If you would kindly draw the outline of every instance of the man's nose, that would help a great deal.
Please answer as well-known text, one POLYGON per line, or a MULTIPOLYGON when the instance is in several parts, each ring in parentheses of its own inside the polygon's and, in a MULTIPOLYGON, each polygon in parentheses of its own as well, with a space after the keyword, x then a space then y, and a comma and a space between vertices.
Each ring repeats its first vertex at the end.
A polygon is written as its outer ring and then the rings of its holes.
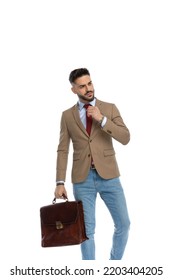
POLYGON ((86 87, 86 92, 87 92, 89 88, 87 84, 86 86, 85 89, 86 87))
POLYGON ((86 85, 86 92, 90 91, 90 86, 88 85, 86 85))

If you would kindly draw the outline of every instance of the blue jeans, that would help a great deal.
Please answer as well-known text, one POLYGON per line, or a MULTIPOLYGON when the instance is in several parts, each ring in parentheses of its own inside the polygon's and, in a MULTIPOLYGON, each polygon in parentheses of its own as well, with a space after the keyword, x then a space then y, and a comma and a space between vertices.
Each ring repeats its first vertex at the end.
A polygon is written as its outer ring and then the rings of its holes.
POLYGON ((83 203, 86 232, 88 239, 81 244, 82 260, 95 260, 95 243, 94 239, 95 229, 95 209, 97 193, 99 193, 101 197, 106 205, 112 217, 114 224, 114 230, 112 244, 112 248, 110 254, 110 260, 121 260, 127 243, 130 223, 124 193, 119 178, 115 178, 106 180, 100 177, 96 170, 91 169, 86 180, 83 182, 74 184, 73 187, 74 196, 76 200, 81 200, 83 203))

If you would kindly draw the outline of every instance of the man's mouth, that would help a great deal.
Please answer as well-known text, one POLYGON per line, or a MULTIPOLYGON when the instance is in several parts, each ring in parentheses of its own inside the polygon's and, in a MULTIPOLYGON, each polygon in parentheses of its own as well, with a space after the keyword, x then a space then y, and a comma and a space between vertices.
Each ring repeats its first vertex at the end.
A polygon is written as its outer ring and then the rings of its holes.
POLYGON ((89 93, 88 91, 85 95, 88 97, 91 97, 93 93, 91 90, 89 93))

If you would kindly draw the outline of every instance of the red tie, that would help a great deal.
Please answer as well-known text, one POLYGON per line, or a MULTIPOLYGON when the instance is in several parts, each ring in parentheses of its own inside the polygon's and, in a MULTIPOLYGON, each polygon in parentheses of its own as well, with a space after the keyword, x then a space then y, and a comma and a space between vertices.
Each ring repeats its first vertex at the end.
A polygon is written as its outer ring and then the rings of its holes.
MULTIPOLYGON (((90 135, 91 131, 92 123, 92 116, 87 116, 87 110, 89 106, 93 106, 89 104, 86 104, 83 106, 86 110, 86 130, 89 135, 90 135)), ((91 166, 94 165, 92 157, 91 158, 91 166)))
POLYGON ((89 106, 93 106, 89 104, 85 104, 84 107, 86 110, 86 130, 90 136, 91 131, 92 121, 92 116, 87 116, 87 110, 89 106))

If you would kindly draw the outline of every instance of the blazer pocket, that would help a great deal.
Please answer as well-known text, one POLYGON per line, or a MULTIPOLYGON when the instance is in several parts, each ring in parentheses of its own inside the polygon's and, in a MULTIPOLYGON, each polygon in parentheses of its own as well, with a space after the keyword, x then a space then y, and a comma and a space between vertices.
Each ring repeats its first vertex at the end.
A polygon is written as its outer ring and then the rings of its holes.
POLYGON ((115 155, 115 151, 112 149, 107 149, 109 150, 104 150, 104 155, 105 157, 110 156, 111 156, 115 155))

